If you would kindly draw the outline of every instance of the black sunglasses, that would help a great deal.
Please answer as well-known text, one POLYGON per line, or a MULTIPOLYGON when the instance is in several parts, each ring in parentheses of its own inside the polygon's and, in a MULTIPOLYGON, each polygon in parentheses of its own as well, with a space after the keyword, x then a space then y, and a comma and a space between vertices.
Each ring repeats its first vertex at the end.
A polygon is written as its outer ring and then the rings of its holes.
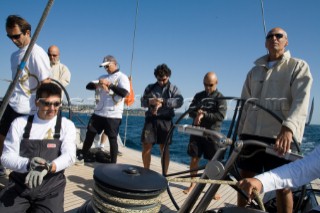
POLYGON ((51 57, 57 57, 59 55, 53 54, 48 54, 49 57, 53 56, 51 57))
POLYGON ((157 77, 157 81, 160 82, 165 82, 170 78, 168 77, 164 77, 160 78, 162 77, 157 77))
POLYGON ((207 87, 213 87, 215 85, 213 84, 208 84, 204 83, 204 86, 207 87))
POLYGON ((284 35, 280 33, 276 33, 274 34, 270 34, 266 36, 266 40, 267 40, 274 37, 274 35, 277 39, 281 39, 283 36, 284 35))
POLYGON ((56 101, 58 102, 47 102, 43 100, 39 99, 39 102, 43 105, 47 107, 52 106, 57 107, 61 105, 61 102, 56 101))
POLYGON ((7 37, 11 39, 16 39, 14 40, 20 39, 20 38, 23 33, 22 32, 19 34, 11 35, 7 34, 7 37))

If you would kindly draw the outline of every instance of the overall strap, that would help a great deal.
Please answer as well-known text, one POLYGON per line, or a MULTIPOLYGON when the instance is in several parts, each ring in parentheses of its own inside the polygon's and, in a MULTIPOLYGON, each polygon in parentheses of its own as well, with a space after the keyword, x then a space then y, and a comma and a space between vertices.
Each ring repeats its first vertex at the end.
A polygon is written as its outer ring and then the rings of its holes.
MULTIPOLYGON (((32 125, 33 119, 34 119, 34 115, 30 115, 28 118, 27 125, 26 124, 24 131, 25 129, 23 136, 24 139, 28 139, 30 137, 30 133, 32 125)), ((60 113, 58 113, 56 122, 55 129, 54 137, 55 139, 59 139, 60 137, 61 124, 62 118, 60 113)))
POLYGON ((58 112, 57 117, 55 128, 54 139, 59 139, 60 137, 61 123, 62 119, 61 112, 58 112))
POLYGON ((30 115, 28 118, 27 125, 25 127, 23 137, 24 139, 28 139, 30 137, 30 133, 32 125, 33 119, 34 119, 34 115, 30 115))

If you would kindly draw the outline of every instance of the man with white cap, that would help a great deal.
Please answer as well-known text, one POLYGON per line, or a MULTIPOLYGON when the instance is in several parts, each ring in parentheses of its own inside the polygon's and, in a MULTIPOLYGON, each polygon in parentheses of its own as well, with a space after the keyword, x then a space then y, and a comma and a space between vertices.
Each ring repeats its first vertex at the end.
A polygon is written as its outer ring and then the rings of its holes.
POLYGON ((99 67, 104 67, 108 74, 100 76, 97 80, 87 85, 87 89, 95 89, 100 86, 99 94, 100 100, 96 106, 93 114, 90 119, 87 127, 87 131, 85 140, 81 152, 78 157, 78 161, 90 162, 94 162, 94 158, 90 155, 89 150, 93 143, 96 134, 101 134, 102 130, 107 135, 110 143, 110 147, 111 163, 116 163, 117 161, 118 146, 117 141, 117 136, 119 132, 119 127, 121 123, 124 105, 124 99, 129 93, 130 89, 130 85, 128 77, 123 73, 119 69, 117 61, 113 56, 109 55, 104 58, 103 62, 99 67))

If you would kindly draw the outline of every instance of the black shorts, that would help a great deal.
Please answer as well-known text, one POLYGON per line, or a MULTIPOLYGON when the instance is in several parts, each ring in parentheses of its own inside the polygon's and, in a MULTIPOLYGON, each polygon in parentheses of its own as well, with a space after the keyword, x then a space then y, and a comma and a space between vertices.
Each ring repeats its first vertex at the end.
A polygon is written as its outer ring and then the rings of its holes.
MULTIPOLYGON (((260 146, 245 146, 242 150, 237 160, 237 166, 241 169, 257 173, 262 173, 278 167, 291 162, 291 161, 285 159, 277 156, 268 154, 265 152, 265 148, 263 148, 260 146), (257 149, 263 150, 255 154, 249 158, 241 157, 241 155, 245 155, 246 156, 251 154, 257 150, 259 150, 257 149)), ((245 140, 250 140, 248 139, 262 141, 268 144, 275 144, 276 139, 257 136, 247 135, 240 136, 240 137, 242 141, 243 139, 245 144, 245 140)), ((292 148, 293 150, 297 150, 293 147, 292 148)))
POLYGON ((14 119, 21 116, 25 116, 25 114, 21 114, 14 111, 12 107, 8 104, 1 119, 0 124, 0 134, 4 136, 6 136, 14 119))
MULTIPOLYGON (((146 118, 144 126, 142 131, 141 138, 142 143, 162 144, 165 144, 169 132, 173 125, 172 120, 156 119, 148 119, 146 118)), ((169 139, 168 144, 171 144, 172 140, 172 134, 169 139)))
MULTIPOLYGON (((188 146, 188 150, 187 152, 189 156, 194 157, 201 158, 202 154, 204 158, 204 159, 211 160, 218 149, 218 147, 211 141, 204 137, 196 136, 192 135, 191 134, 190 139, 188 146)), ((221 155, 218 159, 220 160, 224 158, 221 155)))
POLYGON ((117 137, 117 136, 119 132, 119 128, 121 124, 122 119, 118 118, 110 118, 104 117, 94 114, 93 114, 90 119, 87 128, 87 130, 95 133, 100 135, 102 132, 103 131, 109 137, 117 137))

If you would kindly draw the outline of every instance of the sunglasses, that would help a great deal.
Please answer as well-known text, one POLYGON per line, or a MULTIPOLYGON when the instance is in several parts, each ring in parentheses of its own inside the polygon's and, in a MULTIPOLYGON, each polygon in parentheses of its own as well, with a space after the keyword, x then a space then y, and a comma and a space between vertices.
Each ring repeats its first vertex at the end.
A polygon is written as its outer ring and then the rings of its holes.
POLYGON ((283 36, 284 35, 280 33, 276 33, 274 34, 270 34, 266 36, 266 40, 267 40, 274 37, 274 35, 277 39, 281 39, 283 36))
POLYGON ((58 102, 49 102, 39 99, 39 102, 44 106, 48 107, 52 106, 57 107, 61 105, 61 102, 56 101, 58 102))
POLYGON ((48 54, 49 57, 57 57, 59 55, 53 54, 48 54))
POLYGON ((20 39, 20 38, 23 33, 22 32, 19 34, 11 35, 7 34, 7 37, 11 39, 16 39, 14 40, 20 39))
POLYGON ((213 87, 215 85, 213 84, 208 84, 204 83, 204 86, 207 87, 213 87))
POLYGON ((168 79, 168 77, 160 78, 161 77, 157 78, 157 81, 160 82, 166 82, 168 79))

